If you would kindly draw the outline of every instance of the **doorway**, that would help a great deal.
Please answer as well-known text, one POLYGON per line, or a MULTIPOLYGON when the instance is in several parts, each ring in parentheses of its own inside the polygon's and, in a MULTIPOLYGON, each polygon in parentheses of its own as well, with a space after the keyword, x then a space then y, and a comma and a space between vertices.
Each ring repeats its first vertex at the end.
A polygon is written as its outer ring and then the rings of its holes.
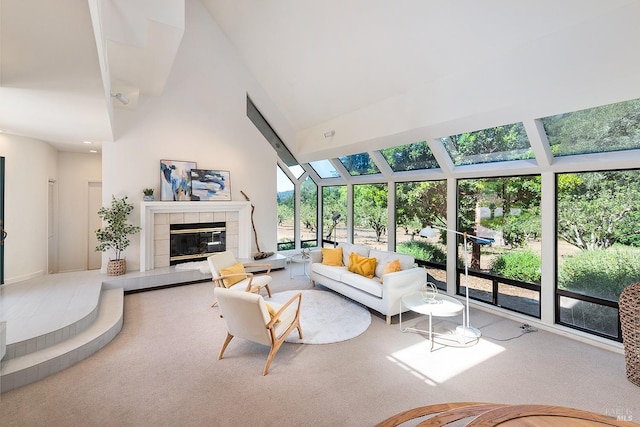
POLYGON ((58 208, 57 204, 58 198, 58 185, 56 180, 49 179, 48 184, 48 212, 47 235, 47 258, 48 256, 47 268, 48 274, 53 274, 58 272, 58 223, 57 218, 58 208))
POLYGON ((99 244, 95 232, 97 229, 102 228, 102 222, 97 213, 102 205, 102 182, 88 182, 88 239, 87 270, 93 270, 100 269, 102 264, 102 252, 96 252, 95 249, 99 244))
POLYGON ((0 156, 0 285, 4 284, 4 241, 7 234, 4 228, 4 207, 5 185, 5 158, 0 156))

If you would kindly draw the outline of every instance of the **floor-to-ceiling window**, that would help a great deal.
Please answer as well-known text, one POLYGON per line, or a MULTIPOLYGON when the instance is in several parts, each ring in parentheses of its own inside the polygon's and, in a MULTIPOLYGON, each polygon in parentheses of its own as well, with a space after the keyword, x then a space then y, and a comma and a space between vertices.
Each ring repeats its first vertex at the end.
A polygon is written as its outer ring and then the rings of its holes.
MULTIPOLYGON (((640 99, 584 110, 518 122, 362 153, 315 161, 304 165, 309 183, 314 180, 320 190, 322 221, 321 245, 329 246, 345 241, 385 248, 394 243, 395 251, 413 254, 418 264, 427 268, 437 285, 445 291, 465 295, 464 255, 468 254, 470 273, 469 293, 472 299, 540 319, 546 323, 557 323, 611 339, 620 340, 617 298, 626 285, 640 280, 640 189, 640 171, 636 168, 640 143, 640 99), (469 239, 465 252, 460 238, 451 241, 453 234, 441 230, 434 236, 424 230, 430 224, 484 238, 480 240, 469 239), (543 308, 544 302, 556 302, 543 308)), ((299 235, 314 228, 311 221, 300 211, 299 235)), ((302 212, 307 199, 301 192, 294 193, 302 212)))
POLYGON ((557 293, 556 322, 615 339, 620 339, 618 315, 618 301, 620 294, 625 287, 640 280, 640 170, 628 170, 557 174, 557 293))
MULTIPOLYGON (((469 286, 469 297, 536 317, 540 317, 541 248, 541 214, 540 210, 541 190, 541 181, 540 176, 508 177, 458 180, 458 230, 483 239, 468 239, 466 253, 459 238, 458 256, 463 258, 466 254, 470 273, 469 286)), ((464 283, 459 284, 459 293, 464 294, 464 283)))
POLYGON ((347 242, 347 236, 346 222, 347 216, 347 205, 346 186, 327 186, 322 188, 323 222, 323 229, 322 238, 323 244, 335 245, 339 242, 347 242))
POLYGON ((277 166, 277 205, 278 211, 277 218, 278 222, 277 227, 277 234, 278 250, 283 250, 294 249, 295 245, 295 187, 292 181, 285 173, 280 166, 277 166))
POLYGON ((439 236, 431 237, 420 233, 427 226, 435 225, 446 226, 447 192, 446 180, 420 181, 405 182, 396 184, 395 216, 396 220, 396 251, 413 255, 418 264, 426 267, 432 279, 439 288, 446 290, 446 241, 439 236))
POLYGON ((317 185, 310 177, 306 177, 300 185, 300 217, 299 224, 301 247, 303 248, 318 247, 318 242, 317 232, 318 222, 317 185))
POLYGON ((640 170, 600 170, 607 158, 625 151, 640 149, 640 100, 636 99, 547 117, 541 119, 551 152, 557 161, 572 166, 572 162, 582 164, 582 168, 571 167, 570 171, 556 174, 556 198, 557 202, 556 233, 557 240, 555 322, 597 335, 620 341, 618 306, 619 295, 627 285, 640 281, 640 170))
POLYGON ((359 185, 354 185, 353 198, 353 243, 364 245, 377 249, 382 250, 387 250, 388 234, 388 184, 361 184, 359 185))

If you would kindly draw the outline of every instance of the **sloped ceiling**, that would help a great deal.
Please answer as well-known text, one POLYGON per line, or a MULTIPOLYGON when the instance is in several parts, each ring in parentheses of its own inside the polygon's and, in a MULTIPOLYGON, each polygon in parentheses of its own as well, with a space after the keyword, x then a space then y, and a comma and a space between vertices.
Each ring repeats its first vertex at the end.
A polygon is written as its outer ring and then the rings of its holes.
POLYGON ((633 0, 457 0, 453 1, 417 0, 327 0, 314 2, 290 0, 202 0, 268 94, 296 131, 298 160, 306 160, 300 151, 318 151, 309 157, 333 156, 337 152, 318 152, 326 131, 336 131, 331 143, 345 154, 387 143, 375 138, 441 123, 452 124, 414 137, 440 137, 439 131, 463 132, 503 123, 513 117, 501 117, 502 123, 491 123, 496 118, 474 118, 491 110, 507 112, 523 106, 551 114, 569 107, 567 99, 586 104, 583 94, 594 96, 597 91, 609 92, 612 99, 623 96, 612 87, 601 88, 627 74, 639 75, 640 63, 633 47, 640 39, 640 26, 633 24, 640 14, 640 2, 633 0))
MULTIPOLYGON (((344 136, 340 126, 353 130, 342 144, 371 140, 377 136, 461 117, 472 117, 487 109, 506 110, 521 103, 545 106, 541 111, 563 110, 565 101, 595 82, 638 77, 640 64, 635 47, 640 39, 640 26, 634 24, 640 14, 639 0, 443 0, 330 0, 318 1, 280 0, 186 0, 202 1, 295 134, 298 151, 306 149, 327 131, 337 129, 335 141, 344 136)), ((0 130, 53 142, 59 149, 76 150, 82 140, 107 141, 117 140, 114 108, 135 109, 139 96, 161 96, 183 34, 185 0, 0 0, 0 130), (109 95, 120 92, 130 99, 129 105, 121 104, 109 95)), ((622 96, 611 89, 613 100, 622 96)))

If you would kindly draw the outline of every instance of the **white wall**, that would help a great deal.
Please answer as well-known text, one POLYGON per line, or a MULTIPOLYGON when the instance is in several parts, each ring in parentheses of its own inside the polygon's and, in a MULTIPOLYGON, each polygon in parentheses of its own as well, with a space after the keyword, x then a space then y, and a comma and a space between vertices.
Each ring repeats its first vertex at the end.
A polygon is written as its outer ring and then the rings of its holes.
POLYGON ((57 182, 58 190, 58 214, 57 218, 58 244, 58 272, 86 270, 88 249, 88 181, 101 181, 101 160, 99 155, 63 152, 58 152, 46 142, 0 133, 0 156, 5 156, 5 223, 8 235, 5 245, 5 283, 12 283, 47 274, 48 256, 47 252, 48 220, 48 183, 50 179, 57 182))
POLYGON ((100 182, 102 178, 102 165, 100 155, 68 152, 59 152, 58 157, 58 222, 59 226, 58 241, 59 250, 58 265, 58 271, 63 272, 83 270, 87 269, 89 230, 89 215, 97 216, 97 212, 88 212, 88 182, 100 182))
POLYGON ((17 282, 47 273, 47 244, 48 180, 57 178, 57 152, 48 143, 28 138, 4 134, 0 134, 0 156, 5 157, 5 226, 8 234, 5 244, 5 283, 17 282))
MULTIPOLYGON (((277 214, 276 195, 276 153, 246 116, 245 100, 247 92, 285 141, 294 133, 247 70, 233 48, 198 0, 186 0, 186 32, 162 97, 141 96, 136 111, 116 110, 116 141, 103 144, 103 157, 87 154, 58 152, 46 142, 0 133, 0 156, 6 157, 5 224, 9 234, 5 248, 5 283, 12 283, 47 273, 47 236, 48 180, 55 180, 58 184, 58 247, 59 255, 58 268, 60 272, 86 269, 88 249, 88 219, 90 214, 87 208, 88 182, 102 180, 103 205, 109 205, 112 194, 120 197, 126 194, 136 207, 131 218, 132 223, 139 224, 138 204, 142 199, 142 188, 154 187, 158 196, 160 183, 159 160, 164 159, 195 161, 202 168, 230 170, 232 200, 244 200, 240 190, 247 194, 255 206, 255 218, 261 251, 275 251, 277 214)), ((137 270, 139 266, 139 235, 135 235, 126 253, 129 270, 137 270)))
MULTIPOLYGON (((291 130, 282 128, 285 122, 270 103, 207 11, 198 0, 187 0, 185 33, 162 97, 141 96, 136 111, 115 109, 115 119, 118 124, 115 142, 103 144, 103 204, 109 203, 112 194, 121 197, 125 195, 136 205, 131 222, 139 226, 139 203, 142 199, 142 188, 153 187, 158 198, 160 193, 160 177, 159 160, 165 159, 197 162, 198 168, 230 170, 232 200, 244 200, 241 190, 247 194, 255 206, 255 220, 258 231, 260 250, 275 251, 277 215, 276 194, 276 153, 246 116, 246 94, 248 93, 266 117, 276 123, 276 131, 283 134, 292 134, 291 130)), ((139 270, 139 234, 125 253, 128 270, 139 270)), ((103 270, 107 256, 103 256, 103 270)))

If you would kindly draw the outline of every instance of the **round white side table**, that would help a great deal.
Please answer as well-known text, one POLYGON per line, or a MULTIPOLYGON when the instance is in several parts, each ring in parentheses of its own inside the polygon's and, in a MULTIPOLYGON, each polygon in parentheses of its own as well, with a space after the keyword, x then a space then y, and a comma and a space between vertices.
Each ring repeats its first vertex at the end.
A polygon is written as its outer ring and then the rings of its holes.
POLYGON ((410 293, 401 297, 400 304, 400 311, 399 320, 401 332, 409 332, 428 333, 429 340, 431 344, 431 352, 434 345, 433 338, 432 317, 449 317, 456 316, 462 313, 463 317, 463 325, 464 323, 464 306, 461 302, 454 298, 446 295, 438 294, 429 302, 424 300, 423 293, 418 291, 410 293), (402 323, 402 312, 405 307, 417 313, 429 316, 429 329, 426 331, 420 329, 408 327, 403 328, 402 323))
POLYGON ((289 265, 290 279, 298 275, 303 275, 309 278, 308 266, 309 266, 311 259, 310 255, 305 255, 301 253, 293 255, 288 258, 289 265), (302 263, 302 274, 294 274, 294 265, 302 263))

